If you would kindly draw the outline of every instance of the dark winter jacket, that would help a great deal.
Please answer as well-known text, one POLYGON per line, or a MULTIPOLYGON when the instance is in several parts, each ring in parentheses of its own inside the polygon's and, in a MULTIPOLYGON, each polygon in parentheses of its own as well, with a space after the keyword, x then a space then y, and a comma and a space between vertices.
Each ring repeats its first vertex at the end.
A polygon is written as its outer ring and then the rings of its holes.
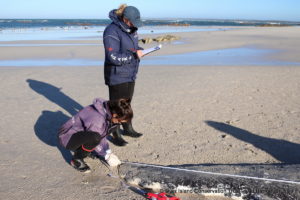
POLYGON ((99 133, 102 138, 99 145, 95 147, 95 152, 99 155, 104 157, 108 153, 110 153, 109 145, 107 141, 106 137, 109 131, 110 125, 111 114, 105 100, 98 98, 96 98, 93 103, 93 104, 86 107, 81 110, 63 125, 60 129, 58 134, 59 138, 59 141, 62 146, 66 147, 72 135, 78 132, 83 131, 91 131, 99 133))
POLYGON ((131 28, 120 19, 115 13, 116 10, 112 10, 109 14, 109 16, 112 21, 112 23, 105 28, 103 36, 103 40, 105 51, 104 76, 106 85, 114 85, 122 83, 131 82, 135 81, 138 70, 139 64, 139 60, 136 55, 136 50, 143 49, 138 46, 138 39, 137 28, 131 28))

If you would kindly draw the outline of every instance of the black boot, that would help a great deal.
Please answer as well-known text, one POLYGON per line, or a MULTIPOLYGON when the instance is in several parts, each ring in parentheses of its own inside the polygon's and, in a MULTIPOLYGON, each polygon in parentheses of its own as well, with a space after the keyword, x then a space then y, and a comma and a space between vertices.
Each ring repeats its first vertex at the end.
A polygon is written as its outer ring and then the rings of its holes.
POLYGON ((85 162, 83 159, 91 154, 89 153, 91 152, 85 151, 83 150, 81 146, 80 148, 76 149, 74 153, 73 159, 72 159, 70 164, 77 170, 81 172, 88 173, 90 172, 90 168, 85 162))
POLYGON ((125 135, 136 138, 142 136, 143 134, 137 132, 133 129, 132 124, 131 122, 126 122, 128 123, 122 123, 124 131, 123 135, 125 135))
POLYGON ((122 138, 121 133, 120 125, 118 125, 116 129, 112 132, 113 137, 113 141, 112 141, 115 145, 120 146, 124 146, 129 143, 127 142, 122 138))

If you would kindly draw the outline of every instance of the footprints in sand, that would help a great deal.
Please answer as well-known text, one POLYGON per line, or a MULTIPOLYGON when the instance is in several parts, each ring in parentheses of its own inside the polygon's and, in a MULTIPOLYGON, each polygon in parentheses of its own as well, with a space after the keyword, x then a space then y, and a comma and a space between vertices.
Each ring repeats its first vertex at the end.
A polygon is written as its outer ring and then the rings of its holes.
POLYGON ((258 154, 257 150, 253 145, 246 143, 243 145, 242 146, 238 145, 234 145, 230 138, 232 136, 225 134, 221 134, 220 137, 222 142, 224 142, 226 146, 225 147, 225 151, 237 151, 237 149, 239 149, 238 151, 253 155, 257 155, 258 154))
MULTIPOLYGON (((221 131, 221 134, 219 136, 220 139, 223 144, 226 145, 225 148, 226 151, 238 151, 246 153, 252 155, 256 155, 258 154, 258 150, 251 144, 247 143, 245 143, 242 145, 234 145, 234 143, 235 139, 233 139, 234 137, 227 133, 222 133, 221 131)), ((227 130, 235 126, 230 126, 233 124, 241 120, 237 119, 235 120, 229 120, 225 121, 224 125, 225 127, 228 123, 227 130)))

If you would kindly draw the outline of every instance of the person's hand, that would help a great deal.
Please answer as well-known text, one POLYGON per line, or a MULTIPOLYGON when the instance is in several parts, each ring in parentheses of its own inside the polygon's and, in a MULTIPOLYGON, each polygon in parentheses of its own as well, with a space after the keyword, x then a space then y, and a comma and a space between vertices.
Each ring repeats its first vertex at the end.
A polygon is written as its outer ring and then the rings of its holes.
POLYGON ((115 154, 111 153, 107 155, 106 154, 105 159, 107 162, 111 167, 115 167, 121 164, 121 162, 117 156, 115 154))
POLYGON ((141 59, 144 55, 142 50, 137 50, 136 53, 138 58, 141 59))

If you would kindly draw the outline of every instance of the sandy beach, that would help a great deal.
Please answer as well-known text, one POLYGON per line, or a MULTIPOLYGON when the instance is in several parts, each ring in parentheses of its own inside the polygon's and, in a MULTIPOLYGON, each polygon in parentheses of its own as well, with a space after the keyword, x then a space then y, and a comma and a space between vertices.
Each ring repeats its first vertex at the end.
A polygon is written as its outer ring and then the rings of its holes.
MULTIPOLYGON (((163 165, 180 166, 186 164, 243 164, 251 163, 268 164, 277 163, 300 164, 300 65, 248 66, 208 66, 190 66, 187 61, 186 65, 167 66, 153 65, 140 66, 132 105, 134 112, 133 124, 138 131, 145 134, 139 139, 124 137, 129 143, 126 147, 118 147, 110 144, 113 151, 122 160, 163 165)), ((70 116, 83 107, 90 104, 96 96, 108 99, 108 92, 103 79, 103 65, 98 66, 59 66, 33 67, 29 65, 21 67, 1 66, 0 81, 2 119, 0 123, 0 158, 1 182, 0 193, 1 199, 13 200, 18 199, 38 200, 43 199, 89 200, 100 199, 104 200, 119 199, 145 199, 139 195, 125 188, 117 178, 106 176, 110 171, 97 160, 86 159, 93 170, 91 174, 82 174, 74 170, 68 163, 72 153, 63 149, 56 142, 56 131, 70 116)), ((160 51, 155 52, 150 56, 166 55, 251 46, 251 47, 276 50, 268 55, 265 59, 300 63, 300 27, 244 27, 221 31, 175 33, 171 35, 181 36, 182 44, 165 43, 160 51)), ((100 36, 98 40, 20 41, 0 42, 0 63, 5 60, 40 59, 104 59, 104 52, 100 36), (34 46, 1 46, 1 44, 42 44, 34 46), (79 45, 43 46, 47 44, 81 44, 79 45)), ((140 35, 140 38, 162 35, 140 35)), ((140 45, 146 48, 156 44, 140 45)), ((204 199, 196 197, 192 199, 204 199)))

